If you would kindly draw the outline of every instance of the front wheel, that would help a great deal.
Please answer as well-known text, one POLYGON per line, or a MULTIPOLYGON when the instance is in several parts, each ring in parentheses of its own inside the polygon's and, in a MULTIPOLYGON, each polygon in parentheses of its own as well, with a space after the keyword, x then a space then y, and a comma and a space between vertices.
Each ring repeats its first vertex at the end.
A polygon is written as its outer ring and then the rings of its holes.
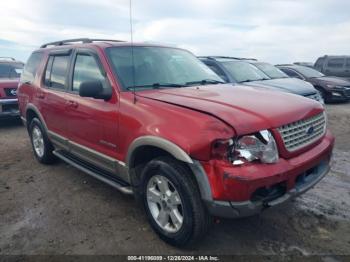
POLYGON ((196 183, 187 167, 177 160, 167 157, 162 157, 153 160, 147 164, 143 171, 141 184, 142 190, 143 205, 151 225, 155 232, 165 241, 170 244, 177 246, 183 246, 191 244, 202 238, 208 230, 211 220, 204 206, 196 183))

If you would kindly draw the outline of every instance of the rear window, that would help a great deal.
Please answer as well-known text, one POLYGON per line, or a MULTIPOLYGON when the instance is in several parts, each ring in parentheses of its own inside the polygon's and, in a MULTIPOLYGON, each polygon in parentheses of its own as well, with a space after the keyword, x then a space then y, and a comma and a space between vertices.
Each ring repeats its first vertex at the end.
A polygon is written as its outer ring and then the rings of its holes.
POLYGON ((34 80, 43 55, 41 52, 35 52, 30 56, 23 70, 23 72, 21 76, 21 82, 25 82, 32 83, 34 80))
POLYGON ((344 58, 334 58, 329 60, 327 65, 329 66, 327 67, 338 68, 342 68, 344 64, 345 60, 344 58))
POLYGON ((65 89, 66 87, 66 82, 68 70, 68 68, 70 56, 66 55, 60 55, 58 56, 50 56, 45 74, 45 85, 52 88, 59 89, 65 89))

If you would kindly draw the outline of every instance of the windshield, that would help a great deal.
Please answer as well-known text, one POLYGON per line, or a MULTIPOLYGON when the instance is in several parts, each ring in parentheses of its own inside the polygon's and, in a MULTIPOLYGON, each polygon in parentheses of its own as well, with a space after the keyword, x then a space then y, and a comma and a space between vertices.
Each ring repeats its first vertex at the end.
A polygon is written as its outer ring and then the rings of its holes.
POLYGON ((294 66, 293 68, 300 73, 305 77, 308 78, 313 78, 322 77, 325 75, 320 72, 314 69, 308 67, 302 66, 294 66))
POLYGON ((289 76, 276 67, 270 64, 266 63, 254 63, 255 66, 262 71, 268 76, 273 79, 286 78, 290 77, 289 76))
POLYGON ((189 52, 180 49, 163 47, 146 47, 134 46, 133 48, 129 47, 113 47, 107 49, 107 54, 112 64, 113 69, 123 87, 123 90, 131 90, 135 85, 135 88, 163 88, 161 87, 171 88, 187 86, 197 84, 206 84, 221 83, 224 81, 209 68, 193 55, 189 52))
POLYGON ((227 69, 233 78, 239 83, 253 81, 266 80, 270 78, 257 68, 249 63, 240 61, 229 61, 227 62, 222 62, 223 66, 227 69))
POLYGON ((0 78, 19 78, 21 74, 23 69, 23 65, 12 64, 0 63, 0 78))

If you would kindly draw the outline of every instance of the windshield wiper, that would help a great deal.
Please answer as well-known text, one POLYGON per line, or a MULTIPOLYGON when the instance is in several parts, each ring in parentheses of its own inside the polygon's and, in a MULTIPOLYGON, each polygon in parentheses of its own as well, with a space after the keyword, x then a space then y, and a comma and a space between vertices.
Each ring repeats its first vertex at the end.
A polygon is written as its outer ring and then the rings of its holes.
POLYGON ((258 80, 247 79, 245 80, 238 82, 240 83, 249 82, 260 81, 258 80))
POLYGON ((185 86, 185 85, 173 83, 154 83, 152 84, 142 85, 128 86, 127 88, 128 90, 143 88, 147 88, 151 87, 157 89, 161 87, 181 87, 185 86))
POLYGON ((186 82, 186 85, 194 85, 198 84, 202 85, 211 84, 223 84, 226 82, 222 81, 213 79, 205 79, 201 80, 195 81, 186 82))

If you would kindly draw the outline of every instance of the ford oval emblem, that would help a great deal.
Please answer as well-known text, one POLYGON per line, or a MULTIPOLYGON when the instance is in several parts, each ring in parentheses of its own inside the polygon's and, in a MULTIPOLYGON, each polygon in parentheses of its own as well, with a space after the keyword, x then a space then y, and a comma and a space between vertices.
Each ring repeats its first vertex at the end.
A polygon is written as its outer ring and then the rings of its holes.
POLYGON ((315 127, 311 126, 310 127, 306 129, 306 134, 308 135, 312 135, 314 132, 314 128, 315 127))
POLYGON ((17 94, 17 90, 15 89, 11 89, 10 91, 11 95, 16 96, 17 94))

